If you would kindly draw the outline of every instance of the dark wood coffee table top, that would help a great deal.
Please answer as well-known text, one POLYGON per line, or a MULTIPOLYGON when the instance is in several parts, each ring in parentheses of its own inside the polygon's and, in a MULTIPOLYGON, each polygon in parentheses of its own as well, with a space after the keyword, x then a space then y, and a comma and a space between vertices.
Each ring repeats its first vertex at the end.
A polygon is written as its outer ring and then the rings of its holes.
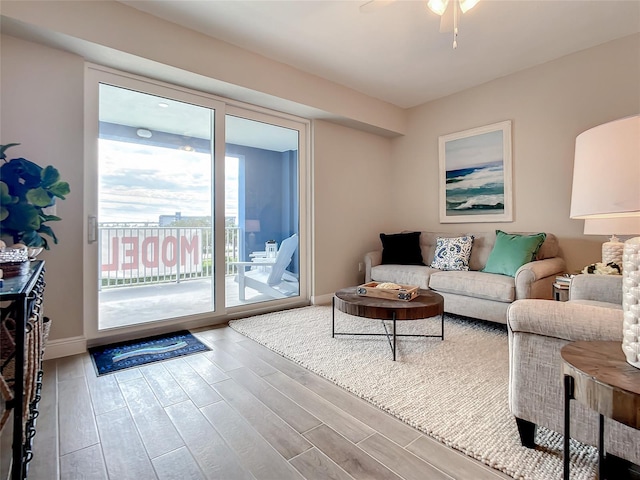
POLYGON ((394 312, 396 320, 413 320, 429 318, 440 315, 444 312, 444 300, 442 296, 429 290, 420 290, 420 295, 411 301, 390 300, 373 297, 361 296, 356 293, 356 287, 349 287, 338 291, 334 293, 335 308, 347 314, 366 318, 386 320, 392 320, 394 312))

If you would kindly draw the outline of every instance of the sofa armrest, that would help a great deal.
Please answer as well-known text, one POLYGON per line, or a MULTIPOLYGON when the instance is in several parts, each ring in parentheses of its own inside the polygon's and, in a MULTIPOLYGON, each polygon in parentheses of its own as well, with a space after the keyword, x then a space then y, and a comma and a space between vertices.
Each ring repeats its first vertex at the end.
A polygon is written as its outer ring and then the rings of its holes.
POLYGON ((570 284, 569 295, 569 300, 587 300, 612 303, 622 305, 622 275, 616 275, 580 274, 573 277, 570 284))
POLYGON ((507 313, 507 321, 510 332, 531 334, 571 341, 609 340, 622 342, 623 311, 617 309, 566 302, 547 300, 524 299, 513 302, 509 307, 507 313))
POLYGON ((552 286, 556 276, 564 273, 566 268, 566 263, 560 256, 546 259, 534 261, 525 264, 518 269, 515 276, 516 299, 539 298, 551 298, 552 292, 552 286))
POLYGON ((376 266, 381 264, 382 260, 382 251, 380 250, 378 251, 374 251, 366 253, 364 257, 365 267, 365 283, 371 281, 371 271, 372 267, 376 266))

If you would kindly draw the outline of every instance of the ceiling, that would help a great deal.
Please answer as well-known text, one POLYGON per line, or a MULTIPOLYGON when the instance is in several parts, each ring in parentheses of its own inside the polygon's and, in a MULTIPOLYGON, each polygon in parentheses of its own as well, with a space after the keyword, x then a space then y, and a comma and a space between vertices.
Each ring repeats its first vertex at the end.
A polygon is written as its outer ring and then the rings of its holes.
POLYGON ((403 108, 412 107, 560 57, 640 31, 640 0, 483 0, 461 17, 457 50, 452 48, 452 33, 439 33, 440 17, 428 10, 424 0, 379 0, 380 6, 367 13, 359 12, 364 0, 314 1, 120 0, 127 5, 351 88, 403 108))

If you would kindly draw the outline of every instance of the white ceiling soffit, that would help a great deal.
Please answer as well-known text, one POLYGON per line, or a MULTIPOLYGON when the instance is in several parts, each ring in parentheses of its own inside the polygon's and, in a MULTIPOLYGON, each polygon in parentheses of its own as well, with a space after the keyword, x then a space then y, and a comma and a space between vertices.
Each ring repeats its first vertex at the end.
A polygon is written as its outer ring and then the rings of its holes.
MULTIPOLYGON (((209 108, 107 85, 100 87, 99 104, 99 117, 100 121, 146 130, 170 133, 188 138, 193 137, 206 140, 211 139, 213 117, 209 108)), ((226 143, 247 146, 281 152, 298 149, 298 131, 270 124, 227 115, 225 129, 226 143)))
POLYGON ((471 10, 461 16, 457 50, 452 49, 452 33, 439 33, 440 17, 429 11, 424 0, 414 1, 395 0, 364 15, 359 8, 365 1, 290 1, 122 0, 129 6, 217 38, 404 108, 415 106, 560 57, 640 31, 640 2, 636 0, 482 0, 471 10))

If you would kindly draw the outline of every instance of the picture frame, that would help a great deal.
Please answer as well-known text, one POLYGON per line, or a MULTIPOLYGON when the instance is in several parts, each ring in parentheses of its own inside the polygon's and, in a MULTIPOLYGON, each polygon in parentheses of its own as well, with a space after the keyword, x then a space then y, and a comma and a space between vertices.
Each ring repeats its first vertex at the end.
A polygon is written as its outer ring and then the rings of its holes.
POLYGON ((513 222, 512 193, 512 157, 511 120, 492 124, 446 135, 439 136, 439 209, 440 223, 513 222))

